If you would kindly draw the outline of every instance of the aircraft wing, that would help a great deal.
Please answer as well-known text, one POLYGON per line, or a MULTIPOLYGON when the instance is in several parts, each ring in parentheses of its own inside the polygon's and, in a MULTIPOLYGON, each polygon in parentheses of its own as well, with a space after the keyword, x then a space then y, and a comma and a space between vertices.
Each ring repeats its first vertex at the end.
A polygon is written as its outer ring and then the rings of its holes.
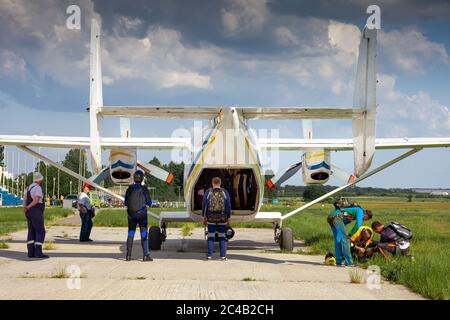
MULTIPOLYGON (((192 106, 173 107, 165 106, 107 106, 98 108, 99 115, 113 117, 124 117, 128 118, 132 117, 145 118, 170 119, 212 119, 220 113, 222 107, 192 106)), ((304 107, 240 107, 238 109, 246 119, 259 120, 319 119, 352 119, 354 116, 362 113, 361 109, 353 108, 326 108, 304 107)))
POLYGON ((328 108, 306 107, 244 107, 240 109, 245 119, 256 120, 279 120, 302 119, 352 119, 354 115, 358 115, 362 113, 361 109, 353 108, 328 108))
MULTIPOLYGON (((52 136, 40 136, 34 135, 30 136, 22 135, 0 135, 0 145, 13 145, 35 147, 62 148, 90 148, 90 141, 89 137, 74 137, 52 136)), ((179 149, 190 148, 191 143, 190 139, 182 138, 101 138, 100 144, 103 149, 110 149, 116 147, 162 150, 163 149, 179 149)))
POLYGON ((133 118, 131 117, 144 118, 171 119, 212 119, 219 114, 221 107, 187 106, 177 107, 155 106, 106 106, 98 109, 99 114, 103 116, 118 117, 133 118))
MULTIPOLYGON (((266 149, 291 150, 299 150, 306 151, 317 148, 321 148, 332 151, 342 151, 353 150, 353 139, 258 139, 259 148, 266 149)), ((375 141, 375 149, 401 149, 450 147, 450 137, 440 137, 436 138, 377 138, 375 141)))

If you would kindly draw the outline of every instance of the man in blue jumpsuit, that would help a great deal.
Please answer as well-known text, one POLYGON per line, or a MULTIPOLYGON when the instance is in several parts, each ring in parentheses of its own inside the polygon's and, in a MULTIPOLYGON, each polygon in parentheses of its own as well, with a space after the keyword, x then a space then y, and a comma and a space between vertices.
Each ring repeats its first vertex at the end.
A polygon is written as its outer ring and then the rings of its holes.
POLYGON ((226 189, 221 188, 221 180, 218 176, 212 179, 212 188, 207 190, 203 198, 202 207, 202 214, 204 218, 204 224, 207 225, 208 231, 207 243, 208 247, 207 259, 211 260, 213 254, 215 237, 216 231, 218 234, 221 260, 227 260, 226 255, 226 237, 225 232, 226 228, 229 223, 229 219, 231 215, 231 201, 229 193, 226 189))
POLYGON ((147 232, 148 225, 147 206, 151 206, 152 202, 150 196, 148 188, 144 185, 142 183, 144 179, 144 174, 141 170, 137 170, 134 174, 134 184, 130 185, 126 191, 124 204, 127 208, 128 218, 128 228, 127 247, 126 260, 131 261, 131 256, 134 237, 137 225, 139 226, 141 237, 141 242, 143 253, 143 261, 153 261, 149 254, 148 245, 148 230, 147 232))
POLYGON ((344 258, 346 266, 353 265, 353 260, 351 254, 350 242, 349 239, 362 225, 363 221, 368 220, 372 218, 372 214, 370 210, 364 210, 358 206, 346 208, 339 208, 335 203, 335 210, 332 211, 328 217, 327 220, 333 232, 335 252, 336 261, 336 265, 339 266, 342 264, 342 257, 344 258), (346 225, 353 221, 355 221, 355 225, 347 235, 346 225))
POLYGON ((27 220, 28 230, 27 242, 28 258, 38 258, 43 259, 50 257, 47 255, 43 254, 42 249, 45 237, 44 214, 45 207, 43 194, 41 186, 44 179, 41 173, 35 172, 33 175, 33 182, 27 189, 23 197, 23 209, 27 220))

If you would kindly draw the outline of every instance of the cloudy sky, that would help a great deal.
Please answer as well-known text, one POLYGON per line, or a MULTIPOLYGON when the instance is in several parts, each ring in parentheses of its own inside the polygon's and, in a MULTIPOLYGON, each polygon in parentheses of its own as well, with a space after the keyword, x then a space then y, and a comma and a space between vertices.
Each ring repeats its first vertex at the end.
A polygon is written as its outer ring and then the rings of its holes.
MULTIPOLYGON (((88 115, 85 110, 89 101, 89 50, 90 20, 95 17, 102 25, 103 88, 105 105, 218 105, 241 106, 351 106, 360 32, 367 20, 366 8, 372 3, 381 6, 381 29, 378 35, 378 102, 377 137, 416 137, 450 136, 450 35, 450 2, 443 0, 336 1, 238 0, 196 0, 122 1, 0 0, 0 134, 34 134, 87 136, 89 132, 88 115), (70 30, 66 27, 67 7, 73 3, 81 7, 81 30, 70 30)), ((450 149, 426 150, 366 181, 364 186, 401 187, 450 187, 450 149)), ((169 122, 137 120, 132 122, 134 136, 168 136, 178 127, 189 128, 193 122, 169 122)), ((315 121, 314 136, 320 138, 351 138, 351 123, 346 121, 315 121)), ((301 123, 294 121, 266 121, 252 124, 255 128, 279 128, 281 137, 292 138, 301 136, 301 123)), ((354 167, 352 153, 332 154, 333 162, 349 171, 354 167)), ((103 136, 119 136, 118 120, 105 120, 103 136)), ((401 153, 395 151, 376 152, 374 166, 401 153)), ((301 154, 290 153, 282 154, 282 167, 298 161, 301 154)), ((31 166, 32 160, 22 155, 20 166, 31 166)), ((44 151, 53 158, 62 157, 63 152, 44 151)), ((141 151, 139 156, 143 160, 155 154, 141 151)), ((169 152, 156 153, 163 160, 169 160, 169 152)), ((298 175, 288 183, 302 184, 298 175)), ((10 158, 16 151, 8 148, 10 158)), ((336 186, 340 181, 330 180, 336 186)))

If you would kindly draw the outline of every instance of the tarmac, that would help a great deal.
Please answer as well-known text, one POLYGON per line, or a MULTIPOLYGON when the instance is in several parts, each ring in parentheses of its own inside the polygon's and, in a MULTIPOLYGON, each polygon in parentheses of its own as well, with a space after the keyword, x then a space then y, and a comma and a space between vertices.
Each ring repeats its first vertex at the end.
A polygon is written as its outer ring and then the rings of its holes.
POLYGON ((302 242, 295 242, 295 253, 282 253, 273 240, 273 231, 268 229, 236 229, 236 237, 229 242, 228 261, 219 261, 217 252, 214 260, 206 261, 205 254, 206 249, 203 228, 195 229, 192 235, 183 239, 180 229, 168 229, 168 237, 161 251, 151 252, 154 262, 143 262, 138 231, 134 244, 133 261, 125 262, 124 244, 127 233, 126 228, 116 228, 94 227, 91 237, 95 242, 83 243, 78 242, 79 227, 69 225, 80 221, 72 216, 56 226, 48 227, 46 241, 53 241, 55 249, 45 251, 51 258, 46 260, 30 259, 26 256, 26 229, 7 236, 8 249, 0 249, 0 299, 153 299, 222 299, 226 300, 241 299, 245 300, 262 299, 268 300, 307 299, 342 299, 347 300, 372 299, 379 300, 402 299, 424 299, 419 295, 411 292, 406 287, 381 281, 379 287, 365 283, 351 283, 349 272, 358 272, 364 276, 367 271, 357 268, 332 267, 324 265, 322 256, 299 254, 305 247, 302 242))

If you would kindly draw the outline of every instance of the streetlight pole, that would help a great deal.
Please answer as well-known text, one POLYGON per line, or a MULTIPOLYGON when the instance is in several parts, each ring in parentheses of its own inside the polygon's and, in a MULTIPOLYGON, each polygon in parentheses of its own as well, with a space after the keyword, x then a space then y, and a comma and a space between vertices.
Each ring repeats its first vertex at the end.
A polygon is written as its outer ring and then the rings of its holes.
POLYGON ((72 180, 70 180, 70 194, 72 194, 72 180))

